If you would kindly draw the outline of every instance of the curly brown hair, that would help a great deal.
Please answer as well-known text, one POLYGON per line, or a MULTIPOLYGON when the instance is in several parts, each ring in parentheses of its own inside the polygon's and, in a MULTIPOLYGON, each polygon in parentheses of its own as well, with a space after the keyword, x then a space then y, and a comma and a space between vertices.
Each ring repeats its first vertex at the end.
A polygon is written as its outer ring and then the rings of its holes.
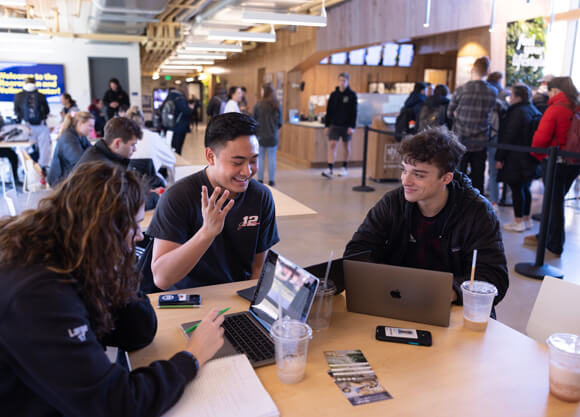
POLYGON ((441 176, 449 172, 454 172, 462 157, 465 152, 465 146, 459 142, 456 136, 444 126, 427 129, 418 134, 407 138, 402 141, 399 148, 399 152, 402 158, 405 163, 413 164, 417 162, 428 163, 432 164, 438 167, 441 176))
POLYGON ((130 237, 136 233, 139 227, 135 218, 144 201, 144 191, 142 183, 135 174, 120 167, 98 162, 90 162, 77 169, 48 197, 40 201, 37 209, 24 211, 20 216, 0 218, 0 265, 40 265, 63 276, 63 280, 74 284, 89 312, 91 326, 98 338, 113 330, 113 319, 112 311, 129 303, 136 295, 141 276, 135 264, 135 245, 130 237))

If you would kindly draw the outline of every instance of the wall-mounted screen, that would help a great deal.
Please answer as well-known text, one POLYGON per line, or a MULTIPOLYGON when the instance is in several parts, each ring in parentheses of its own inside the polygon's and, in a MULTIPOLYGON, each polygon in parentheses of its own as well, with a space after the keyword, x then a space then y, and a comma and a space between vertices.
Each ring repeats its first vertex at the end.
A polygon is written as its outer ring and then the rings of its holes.
POLYGON ((153 102, 154 110, 158 110, 168 96, 168 89, 165 89, 157 88, 153 90, 153 102))
POLYGON ((401 44, 399 48, 398 66, 403 67, 411 67, 414 55, 414 49, 413 44, 401 44))
POLYGON ((382 58, 381 53, 382 55, 382 45, 378 45, 367 48, 367 50, 365 59, 366 65, 373 66, 379 65, 380 62, 382 58))
POLYGON ((399 45, 394 43, 384 43, 383 55, 382 66, 395 66, 397 62, 397 58, 399 47, 399 45))
POLYGON ((330 62, 331 64, 342 65, 346 64, 348 55, 347 52, 340 52, 338 53, 332 54, 330 57, 330 62))
POLYGON ((16 62, 0 62, 0 101, 4 101, 13 102, 15 95, 21 91, 27 77, 35 77, 37 90, 41 93, 45 95, 49 103, 60 103, 60 96, 65 92, 64 67, 62 64, 14 63, 16 62))
POLYGON ((349 52, 349 64, 352 65, 364 65, 365 61, 365 56, 366 50, 364 47, 363 49, 353 50, 349 52))
POLYGON ((324 58, 320 61, 320 64, 329 64, 329 58, 328 56, 324 58))

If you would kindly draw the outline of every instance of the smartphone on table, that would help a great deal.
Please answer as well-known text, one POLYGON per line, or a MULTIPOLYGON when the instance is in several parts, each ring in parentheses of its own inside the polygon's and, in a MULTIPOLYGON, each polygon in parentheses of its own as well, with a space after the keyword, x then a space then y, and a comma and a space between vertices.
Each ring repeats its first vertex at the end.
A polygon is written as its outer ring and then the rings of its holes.
POLYGON ((158 308, 197 308, 201 306, 201 296, 198 294, 163 294, 159 295, 158 302, 158 308))
POLYGON ((432 346, 432 337, 430 331, 383 326, 376 326, 376 340, 383 341, 424 346, 432 346))

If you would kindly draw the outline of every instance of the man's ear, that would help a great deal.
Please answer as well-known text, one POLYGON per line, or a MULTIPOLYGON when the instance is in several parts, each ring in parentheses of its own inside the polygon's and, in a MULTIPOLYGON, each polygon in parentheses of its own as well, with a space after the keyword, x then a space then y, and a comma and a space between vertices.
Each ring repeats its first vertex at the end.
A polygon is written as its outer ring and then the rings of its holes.
POLYGON ((448 172, 443 175, 443 184, 445 185, 449 184, 452 180, 454 175, 452 172, 448 172))
POLYGON ((111 151, 115 152, 116 151, 119 149, 122 142, 122 138, 114 138, 110 146, 111 151))
POLYGON ((216 154, 212 148, 210 147, 206 147, 205 150, 205 157, 209 165, 215 165, 216 154))

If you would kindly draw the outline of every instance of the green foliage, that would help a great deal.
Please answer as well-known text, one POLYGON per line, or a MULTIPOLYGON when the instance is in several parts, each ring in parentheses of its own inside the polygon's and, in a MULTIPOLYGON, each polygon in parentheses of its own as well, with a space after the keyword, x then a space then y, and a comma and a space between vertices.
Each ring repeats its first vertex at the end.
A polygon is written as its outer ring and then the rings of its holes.
MULTIPOLYGON (((508 23, 507 27, 506 46, 506 86, 510 86, 516 83, 521 82, 533 87, 539 84, 539 80, 543 77, 543 67, 539 67, 534 71, 533 67, 525 67, 521 66, 517 70, 512 64, 514 55, 516 55, 516 48, 519 36, 523 34, 528 37, 535 35, 535 42, 536 46, 542 46, 544 51, 541 55, 530 55, 531 58, 537 58, 544 59, 545 53, 547 29, 545 18, 536 18, 526 21, 519 21, 508 23)), ((519 53, 523 52, 521 47, 519 53)))

